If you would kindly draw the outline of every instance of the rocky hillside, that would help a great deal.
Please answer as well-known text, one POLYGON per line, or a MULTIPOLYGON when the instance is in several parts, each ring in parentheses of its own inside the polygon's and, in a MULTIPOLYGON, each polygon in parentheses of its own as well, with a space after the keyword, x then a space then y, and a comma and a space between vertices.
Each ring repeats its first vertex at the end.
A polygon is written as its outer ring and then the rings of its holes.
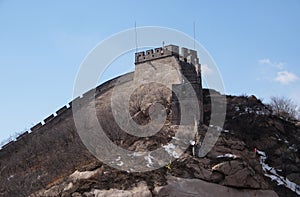
MULTIPOLYGON (((272 115, 271 111, 259 100, 253 96, 227 96, 227 111, 225 123, 223 128, 209 123, 211 110, 211 97, 217 95, 216 91, 205 89, 204 94, 204 119, 205 124, 201 126, 201 135, 204 136, 208 128, 222 131, 220 136, 214 148, 203 158, 192 157, 191 147, 187 149, 185 153, 164 167, 149 172, 140 172, 120 171, 96 159, 86 148, 82 143, 76 131, 71 107, 35 132, 29 134, 8 146, 3 147, 0 151, 0 196, 137 196, 186 196, 190 197, 205 196, 300 196, 300 129, 295 122, 290 122, 272 115)), ((98 118, 108 136, 117 145, 130 150, 152 150, 168 144, 176 132, 176 127, 169 122, 171 116, 169 92, 158 85, 144 86, 134 92, 130 101, 130 113, 134 120, 140 124, 146 124, 149 120, 149 109, 152 103, 160 102, 166 109, 167 119, 164 126, 157 134, 146 138, 133 136, 124 132, 118 127, 113 118, 110 101, 112 94, 112 88, 115 84, 117 79, 113 79, 97 88, 95 105, 98 118), (146 94, 150 96, 139 97, 146 94)), ((116 157, 114 161, 122 166, 122 157, 116 157)), ((81 107, 90 107, 89 98, 81 107)), ((152 160, 145 156, 145 165, 152 160)), ((132 79, 132 74, 126 74, 127 79, 132 79)))

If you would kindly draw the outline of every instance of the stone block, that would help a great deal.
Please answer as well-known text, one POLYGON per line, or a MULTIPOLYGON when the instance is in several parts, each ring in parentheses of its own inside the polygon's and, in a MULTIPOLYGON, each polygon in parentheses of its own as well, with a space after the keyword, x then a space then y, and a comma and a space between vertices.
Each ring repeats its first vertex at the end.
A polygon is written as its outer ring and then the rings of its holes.
POLYGON ((60 109, 56 111, 56 114, 59 115, 68 109, 67 106, 65 106, 60 109))
POLYGON ((42 123, 38 123, 38 124, 34 126, 30 129, 32 132, 36 131, 40 128, 42 127, 42 123))
POLYGON ((44 119, 44 122, 45 124, 52 120, 54 117, 53 113, 52 115, 51 115, 48 117, 44 119))

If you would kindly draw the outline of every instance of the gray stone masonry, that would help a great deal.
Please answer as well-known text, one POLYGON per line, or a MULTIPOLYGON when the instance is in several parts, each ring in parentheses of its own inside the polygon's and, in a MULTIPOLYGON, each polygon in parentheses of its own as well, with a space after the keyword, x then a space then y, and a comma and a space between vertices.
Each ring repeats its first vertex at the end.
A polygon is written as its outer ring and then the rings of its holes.
POLYGON ((135 80, 140 81, 138 83, 154 81, 165 84, 167 87, 172 89, 172 120, 173 124, 193 124, 195 118, 201 123, 203 123, 203 105, 202 90, 201 67, 197 55, 197 51, 182 47, 179 54, 179 47, 175 45, 168 45, 168 46, 152 49, 145 51, 135 53, 135 80), (180 105, 178 99, 180 99, 186 110, 188 105, 191 111, 195 109, 192 107, 198 104, 201 113, 195 117, 185 117, 184 120, 180 120, 180 105), (193 88, 198 100, 198 103, 193 102, 191 98, 187 95, 184 95, 183 90, 187 88, 186 83, 190 83, 193 88), (175 94, 180 96, 182 98, 177 98, 175 94))

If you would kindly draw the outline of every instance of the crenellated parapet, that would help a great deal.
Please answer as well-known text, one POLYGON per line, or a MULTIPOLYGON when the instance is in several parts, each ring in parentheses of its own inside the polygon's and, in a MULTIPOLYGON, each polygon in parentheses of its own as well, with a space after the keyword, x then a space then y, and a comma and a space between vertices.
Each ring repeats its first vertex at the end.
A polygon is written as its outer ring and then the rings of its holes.
POLYGON ((190 49, 182 47, 181 50, 180 57, 179 55, 180 60, 193 65, 199 65, 199 58, 197 56, 197 51, 190 49))
POLYGON ((179 51, 179 47, 175 45, 168 45, 166 46, 157 48, 139 52, 135 53, 135 64, 143 63, 145 62, 154 60, 171 56, 173 56, 177 58, 181 61, 194 65, 199 64, 199 59, 197 56, 197 51, 190 49, 182 47, 180 53, 179 51))
POLYGON ((168 46, 152 49, 136 53, 135 56, 135 64, 143 63, 144 62, 161 58, 172 56, 179 56, 179 47, 174 45, 168 45, 168 46))

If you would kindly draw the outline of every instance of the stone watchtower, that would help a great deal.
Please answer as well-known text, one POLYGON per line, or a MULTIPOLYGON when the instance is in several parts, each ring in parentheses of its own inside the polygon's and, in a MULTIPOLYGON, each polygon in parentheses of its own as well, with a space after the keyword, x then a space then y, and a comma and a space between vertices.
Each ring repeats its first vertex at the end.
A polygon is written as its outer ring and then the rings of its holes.
POLYGON ((136 53, 135 56, 135 68, 134 79, 141 83, 154 82, 163 84, 172 90, 171 101, 172 120, 173 124, 194 124, 195 118, 200 124, 203 123, 203 100, 202 91, 201 68, 197 55, 197 51, 181 47, 181 52, 179 52, 179 47, 174 45, 169 45, 167 46, 153 49, 136 53), (195 108, 194 105, 198 105, 200 110, 196 117, 183 116, 181 119, 181 113, 187 114, 195 108), (188 89, 192 87, 194 94, 191 95, 191 90, 188 89), (196 98, 191 99, 192 95, 196 95, 196 98), (182 109, 188 110, 183 112, 182 109), (185 105, 185 107, 179 106, 181 105, 185 105))

